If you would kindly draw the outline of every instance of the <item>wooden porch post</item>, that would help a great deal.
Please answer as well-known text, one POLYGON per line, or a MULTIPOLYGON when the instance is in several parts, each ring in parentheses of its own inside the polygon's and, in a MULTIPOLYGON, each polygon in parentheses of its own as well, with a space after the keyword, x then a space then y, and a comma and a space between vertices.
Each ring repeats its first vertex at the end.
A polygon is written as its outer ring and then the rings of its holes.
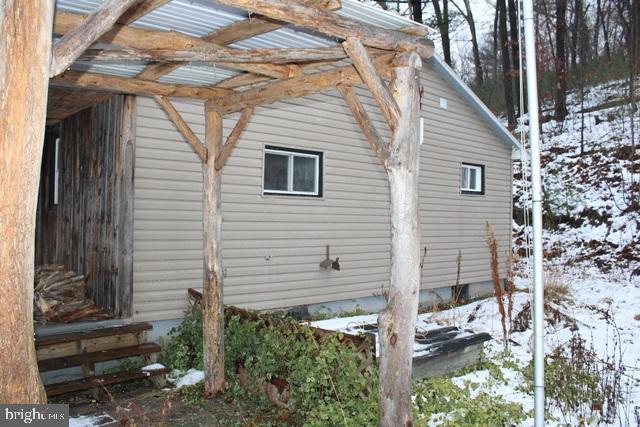
POLYGON ((33 337, 33 297, 35 218, 44 133, 51 50, 53 1, 4 0, 0 5, 0 193, 0 298, 4 306, 0 313, 0 346, 2 353, 0 360, 0 403, 38 403, 47 401, 39 376, 33 337))
POLYGON ((204 236, 204 260, 205 274, 203 288, 203 350, 205 377, 205 396, 211 397, 222 392, 224 388, 224 326, 223 303, 223 282, 221 236, 222 215, 221 210, 221 182, 222 170, 216 170, 215 165, 216 157, 222 152, 222 115, 217 101, 212 100, 205 102, 205 126, 207 153, 206 160, 203 164, 203 185, 204 199, 203 214, 204 236))
POLYGON ((379 394, 380 426, 412 426, 411 377, 413 347, 420 286, 420 233, 418 188, 419 176, 419 161, 420 77, 421 59, 416 53, 401 56, 403 63, 396 69, 391 91, 399 110, 399 117, 388 151, 389 155, 385 163, 390 183, 391 237, 391 264, 389 298, 388 306, 379 315, 380 345, 379 367, 380 371, 379 394))

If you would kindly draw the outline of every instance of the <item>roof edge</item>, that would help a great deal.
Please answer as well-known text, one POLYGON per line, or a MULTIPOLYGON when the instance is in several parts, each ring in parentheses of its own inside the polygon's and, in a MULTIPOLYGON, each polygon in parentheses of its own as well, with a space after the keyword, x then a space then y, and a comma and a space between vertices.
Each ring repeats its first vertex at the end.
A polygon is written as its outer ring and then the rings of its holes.
POLYGON ((432 66, 454 89, 482 118, 493 131, 496 132, 502 141, 513 149, 518 149, 522 148, 516 139, 480 99, 461 79, 442 59, 435 55, 425 61, 432 66))

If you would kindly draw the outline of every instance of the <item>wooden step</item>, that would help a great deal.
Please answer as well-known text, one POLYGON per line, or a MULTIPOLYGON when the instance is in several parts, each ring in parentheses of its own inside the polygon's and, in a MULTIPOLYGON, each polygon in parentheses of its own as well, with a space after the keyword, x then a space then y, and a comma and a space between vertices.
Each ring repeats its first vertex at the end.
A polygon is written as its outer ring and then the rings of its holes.
POLYGON ((65 334, 60 334, 40 337, 36 337, 36 350, 44 347, 97 338, 122 335, 133 334, 151 330, 153 325, 143 322, 126 325, 88 330, 65 334))
POLYGON ((43 372, 85 365, 85 366, 100 362, 150 354, 160 352, 161 347, 154 343, 145 343, 136 345, 100 351, 42 360, 38 361, 39 372, 43 372))
POLYGON ((167 368, 145 371, 141 368, 133 370, 120 372, 116 373, 92 376, 91 377, 52 384, 45 386, 46 393, 49 397, 72 392, 86 390, 103 385, 107 385, 154 377, 159 375, 163 375, 168 372, 167 368))

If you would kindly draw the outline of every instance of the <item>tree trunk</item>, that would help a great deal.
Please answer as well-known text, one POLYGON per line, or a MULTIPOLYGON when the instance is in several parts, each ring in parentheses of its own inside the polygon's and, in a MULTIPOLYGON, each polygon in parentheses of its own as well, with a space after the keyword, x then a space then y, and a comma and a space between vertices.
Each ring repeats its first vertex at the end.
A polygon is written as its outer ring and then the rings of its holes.
POLYGON ((443 4, 442 9, 440 6, 439 0, 432 0, 437 21, 437 25, 441 36, 443 50, 443 54, 445 62, 450 66, 452 66, 451 52, 450 47, 449 25, 448 8, 448 0, 442 0, 443 4))
POLYGON ((518 29, 519 23, 517 15, 517 4, 515 0, 508 0, 509 30, 510 37, 511 59, 512 68, 511 75, 512 81, 514 85, 514 102, 517 107, 519 117, 523 114, 521 107, 519 88, 519 82, 521 77, 519 71, 519 36, 518 29))
POLYGON ((380 372, 379 397, 380 425, 387 427, 412 426, 411 378, 412 360, 420 285, 420 231, 418 189, 419 175, 419 128, 420 106, 420 80, 418 72, 421 67, 421 61, 417 54, 412 53, 407 64, 396 69, 392 92, 400 110, 400 119, 391 141, 390 154, 385 163, 390 185, 391 235, 391 268, 388 306, 379 314, 380 348, 379 368, 380 372))
POLYGON ((602 7, 601 0, 597 0, 597 12, 598 20, 602 28, 604 41, 605 51, 606 57, 608 61, 611 61, 611 53, 609 39, 609 35, 606 21, 602 7))
POLYGON ((35 219, 44 134, 51 46, 53 1, 5 0, 0 5, 0 195, 0 294, 3 308, 0 312, 0 346, 2 353, 0 360, 0 403, 45 403, 46 399, 38 371, 33 335, 33 300, 35 219))
POLYGON ((411 12, 412 20, 419 23, 423 23, 422 4, 422 0, 408 0, 409 8, 410 6, 411 12))
POLYGON ((476 85, 479 87, 484 84, 484 74, 481 61, 474 18, 470 4, 470 0, 464 0, 465 7, 466 13, 465 17, 468 23, 470 29, 473 55, 474 59, 475 77, 476 85))
POLYGON ((583 7, 582 0, 574 0, 573 7, 574 19, 571 28, 571 41, 570 50, 571 68, 573 75, 577 74, 577 60, 579 56, 580 43, 581 43, 579 39, 588 36, 587 34, 582 34, 581 31, 583 16, 583 7))
POLYGON ((505 102, 505 107, 507 114, 508 122, 509 126, 515 126, 516 122, 515 115, 513 91, 513 78, 511 74, 511 65, 509 40, 507 28, 507 13, 506 0, 498 0, 497 4, 499 13, 499 19, 498 26, 501 48, 501 57, 503 80, 503 86, 505 102))
POLYGON ((205 105, 205 131, 207 150, 207 161, 203 163, 203 181, 204 203, 203 215, 204 235, 204 268, 205 272, 203 288, 203 360, 205 375, 205 396, 210 397, 222 393, 224 389, 224 327, 223 304, 223 283, 221 233, 222 216, 221 207, 221 177, 222 171, 215 170, 215 160, 222 149, 222 116, 216 101, 207 101, 205 105))
POLYGON ((566 0, 556 0, 556 51, 555 60, 556 82, 555 105, 554 117, 558 121, 562 121, 568 115, 566 104, 566 63, 565 59, 566 27, 566 0))

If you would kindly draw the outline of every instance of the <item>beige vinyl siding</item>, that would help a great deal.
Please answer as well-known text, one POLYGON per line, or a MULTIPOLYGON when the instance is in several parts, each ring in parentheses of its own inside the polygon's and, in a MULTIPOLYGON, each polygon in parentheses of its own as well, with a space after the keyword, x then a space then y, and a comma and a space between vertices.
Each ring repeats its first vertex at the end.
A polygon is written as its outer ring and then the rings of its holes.
MULTIPOLYGON (((386 174, 375 158, 337 91, 258 107, 223 171, 223 221, 222 236, 226 304, 263 309, 370 296, 388 282, 390 238, 388 185, 386 174), (262 158, 265 144, 324 152, 324 197, 262 196, 262 158), (326 244, 331 245, 331 257, 340 257, 341 271, 319 270, 318 263, 324 259, 326 244)), ((424 82, 425 143, 422 149, 421 174, 422 237, 429 250, 424 275, 424 287, 452 286, 458 249, 463 249, 462 283, 489 280, 488 261, 484 238, 484 224, 487 219, 494 224, 505 250, 508 246, 510 221, 510 151, 444 81, 427 70, 424 82), (459 193, 459 161, 486 164, 486 196, 466 196, 459 193), (449 110, 439 110, 439 96, 447 97, 449 110)), ((158 320, 182 317, 188 287, 200 288, 202 279, 202 178, 199 160, 151 98, 138 98, 134 236, 134 314, 138 320, 158 320)), ((173 102, 195 133, 204 140, 204 119, 200 102, 173 102)), ((358 91, 385 139, 390 134, 366 90, 358 91)), ((225 137, 235 124, 238 114, 224 119, 225 137)))

